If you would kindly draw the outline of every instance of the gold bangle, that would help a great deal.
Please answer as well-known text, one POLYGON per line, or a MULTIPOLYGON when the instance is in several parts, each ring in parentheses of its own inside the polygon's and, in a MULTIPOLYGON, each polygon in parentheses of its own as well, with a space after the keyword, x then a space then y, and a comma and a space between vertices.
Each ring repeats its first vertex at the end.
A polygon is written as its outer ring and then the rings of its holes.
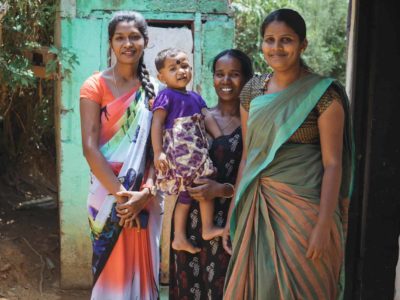
POLYGON ((233 185, 229 183, 224 183, 224 185, 230 187, 232 190, 232 194, 229 196, 223 197, 226 198, 231 198, 233 197, 235 193, 235 189, 233 185))

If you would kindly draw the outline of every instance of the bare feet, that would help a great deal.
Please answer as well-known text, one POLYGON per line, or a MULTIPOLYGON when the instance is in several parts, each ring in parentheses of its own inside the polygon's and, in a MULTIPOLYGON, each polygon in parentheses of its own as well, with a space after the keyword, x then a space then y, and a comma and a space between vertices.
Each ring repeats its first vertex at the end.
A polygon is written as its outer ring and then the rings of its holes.
POLYGON ((201 250, 201 249, 192 245, 189 240, 184 237, 175 236, 173 241, 172 243, 172 247, 174 250, 181 251, 185 251, 189 252, 193 254, 199 253, 201 250))
POLYGON ((216 237, 221 236, 223 235, 224 229, 220 227, 218 227, 212 226, 214 227, 206 228, 202 227, 202 238, 205 240, 211 240, 216 237))

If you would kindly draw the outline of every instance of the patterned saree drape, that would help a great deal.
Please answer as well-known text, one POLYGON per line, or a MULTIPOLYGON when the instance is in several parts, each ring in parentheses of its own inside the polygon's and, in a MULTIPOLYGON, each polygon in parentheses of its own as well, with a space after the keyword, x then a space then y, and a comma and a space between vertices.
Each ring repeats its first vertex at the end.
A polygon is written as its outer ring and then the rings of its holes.
MULTIPOLYGON (((161 220, 161 209, 159 201, 154 197, 146 207, 150 214, 148 227, 139 231, 134 228, 121 228, 118 224, 119 219, 116 215, 114 197, 109 195, 107 190, 92 173, 87 205, 88 204, 89 219, 93 248, 93 256, 92 267, 94 278, 94 283, 91 299, 158 299, 158 270, 159 262, 158 243, 161 220)), ((101 108, 101 120, 100 149, 106 159, 116 175, 127 190, 139 190, 144 178, 148 140, 150 130, 152 114, 146 106, 147 100, 143 89, 139 88, 114 100, 101 108)))

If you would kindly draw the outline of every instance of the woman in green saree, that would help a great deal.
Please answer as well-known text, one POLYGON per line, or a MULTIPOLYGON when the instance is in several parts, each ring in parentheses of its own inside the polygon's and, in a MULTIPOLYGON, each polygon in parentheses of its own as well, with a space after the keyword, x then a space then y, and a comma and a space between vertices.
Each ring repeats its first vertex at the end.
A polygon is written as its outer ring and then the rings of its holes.
POLYGON ((273 73, 254 77, 243 88, 241 96, 241 113, 244 147, 236 188, 235 199, 230 208, 229 219, 223 237, 225 249, 232 255, 225 282, 224 299, 307 299, 339 299, 343 297, 344 279, 344 254, 348 207, 351 191, 353 151, 350 116, 346 94, 341 85, 335 80, 312 73, 302 61, 301 55, 307 46, 305 21, 297 12, 289 9, 280 9, 271 13, 264 21, 261 28, 263 54, 273 73), (229 245, 229 235, 233 244, 229 245))

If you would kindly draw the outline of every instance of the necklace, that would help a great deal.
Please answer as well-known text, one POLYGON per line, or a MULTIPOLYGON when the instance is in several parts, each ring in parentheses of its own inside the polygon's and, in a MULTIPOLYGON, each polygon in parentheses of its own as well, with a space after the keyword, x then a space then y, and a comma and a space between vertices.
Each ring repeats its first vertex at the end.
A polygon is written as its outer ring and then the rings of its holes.
MULTIPOLYGON (((117 98, 123 95, 123 93, 121 93, 118 87, 115 75, 115 65, 112 69, 113 77, 114 84, 117 92, 117 98)), ((132 81, 132 86, 135 87, 138 85, 137 80, 136 78, 135 80, 135 76, 132 81)), ((126 81, 128 80, 123 79, 126 81)))
POLYGON ((272 72, 268 74, 267 75, 267 76, 265 80, 264 81, 263 90, 262 88, 264 94, 265 93, 266 93, 268 89, 268 84, 271 79, 273 75, 273 72, 272 72))
POLYGON ((221 128, 221 130, 223 133, 225 129, 229 127, 232 123, 233 119, 234 119, 233 116, 232 117, 231 115, 229 120, 224 127, 221 128))
MULTIPOLYGON (((219 126, 221 131, 224 132, 225 129, 229 128, 229 126, 231 126, 236 116, 234 115, 230 115, 228 122, 225 123, 224 121, 225 125, 223 127, 219 126)), ((224 118, 221 118, 221 122, 223 119, 224 118)))
POLYGON ((113 79, 114 83, 117 93, 116 98, 119 98, 121 94, 118 88, 115 75, 115 65, 113 68, 113 79))

